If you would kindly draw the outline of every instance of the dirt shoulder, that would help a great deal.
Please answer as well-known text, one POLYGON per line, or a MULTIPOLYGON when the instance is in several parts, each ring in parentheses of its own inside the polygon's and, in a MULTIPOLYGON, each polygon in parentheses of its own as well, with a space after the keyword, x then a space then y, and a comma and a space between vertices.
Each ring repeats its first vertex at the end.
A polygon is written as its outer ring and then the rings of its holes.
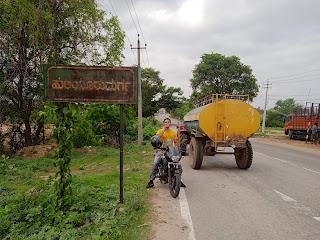
POLYGON ((190 231, 191 231, 186 222, 181 216, 180 201, 180 195, 175 199, 171 197, 168 189, 168 185, 161 184, 158 180, 155 181, 155 187, 147 191, 151 191, 151 203, 153 208, 151 220, 151 235, 149 239, 156 240, 174 240, 189 239, 190 231))
POLYGON ((281 146, 289 149, 293 149, 297 150, 298 149, 301 151, 305 151, 309 152, 312 151, 312 152, 320 154, 320 144, 312 144, 309 142, 307 143, 303 140, 298 140, 294 139, 290 140, 287 136, 281 135, 276 135, 274 136, 268 136, 264 137, 260 136, 255 137, 253 141, 256 141, 265 143, 273 145, 281 145, 281 146))

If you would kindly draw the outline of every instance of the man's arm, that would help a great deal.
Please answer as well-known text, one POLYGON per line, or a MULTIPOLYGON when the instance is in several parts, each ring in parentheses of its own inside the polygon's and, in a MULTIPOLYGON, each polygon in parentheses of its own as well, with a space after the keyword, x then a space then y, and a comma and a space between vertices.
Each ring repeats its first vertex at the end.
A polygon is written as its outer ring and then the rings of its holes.
POLYGON ((159 129, 156 134, 158 136, 161 138, 165 132, 167 130, 164 128, 160 129, 159 129))

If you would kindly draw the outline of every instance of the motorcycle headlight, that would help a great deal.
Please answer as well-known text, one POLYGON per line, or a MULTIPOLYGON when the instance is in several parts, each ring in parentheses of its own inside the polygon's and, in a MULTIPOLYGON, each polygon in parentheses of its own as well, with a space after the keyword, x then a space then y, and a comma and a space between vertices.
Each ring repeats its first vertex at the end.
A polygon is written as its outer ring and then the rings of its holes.
POLYGON ((179 162, 181 158, 180 156, 172 156, 172 161, 175 162, 179 162))

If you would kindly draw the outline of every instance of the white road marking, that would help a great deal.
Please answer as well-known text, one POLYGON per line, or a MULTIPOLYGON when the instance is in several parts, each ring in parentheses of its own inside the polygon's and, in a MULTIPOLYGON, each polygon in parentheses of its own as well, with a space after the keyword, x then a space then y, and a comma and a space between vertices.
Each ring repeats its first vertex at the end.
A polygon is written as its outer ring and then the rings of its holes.
MULTIPOLYGON (((285 202, 289 202, 291 203, 293 208, 303 213, 308 216, 311 216, 316 220, 320 222, 320 217, 318 217, 312 216, 312 210, 310 207, 305 206, 294 199, 274 189, 272 190, 279 195, 285 202)), ((310 172, 315 173, 320 175, 320 172, 312 169, 306 168, 290 162, 291 161, 281 159, 279 158, 272 157, 263 153, 258 152, 254 152, 264 156, 281 162, 298 168, 303 169, 310 172)))
POLYGON ((294 199, 274 189, 272 190, 279 195, 284 201, 289 202, 292 204, 291 207, 301 212, 307 216, 311 216, 314 219, 320 222, 320 217, 315 217, 311 215, 313 215, 312 210, 310 207, 305 206, 302 204, 298 202, 294 199))
MULTIPOLYGON (((281 162, 288 164, 290 164, 290 162, 286 160, 281 159, 269 156, 270 157, 281 162)), ((268 156, 267 154, 266 156, 268 156)))
POLYGON ((302 168, 306 170, 320 175, 320 172, 316 171, 312 169, 306 168, 304 168, 304 167, 302 168))
POLYGON ((272 190, 275 192, 279 195, 280 195, 280 196, 284 201, 289 202, 298 202, 296 200, 278 191, 274 189, 272 190))
POLYGON ((320 172, 315 170, 299 166, 299 165, 292 163, 290 161, 274 157, 267 155, 263 153, 258 152, 254 152, 257 153, 266 157, 276 160, 289 165, 299 168, 301 168, 307 171, 320 175, 320 172))
POLYGON ((190 213, 189 207, 186 196, 184 188, 181 188, 180 191, 179 198, 181 214, 182 219, 187 223, 190 230, 189 235, 189 240, 196 240, 195 237, 194 230, 190 213))

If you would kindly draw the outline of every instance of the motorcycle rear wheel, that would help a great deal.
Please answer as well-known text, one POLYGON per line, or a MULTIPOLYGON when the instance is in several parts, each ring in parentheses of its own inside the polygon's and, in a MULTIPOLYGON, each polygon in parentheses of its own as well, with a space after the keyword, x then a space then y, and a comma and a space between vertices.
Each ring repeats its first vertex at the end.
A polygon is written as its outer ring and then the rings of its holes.
POLYGON ((179 195, 181 184, 181 175, 177 173, 176 173, 172 175, 169 180, 169 187, 170 193, 173 198, 175 198, 179 195))

